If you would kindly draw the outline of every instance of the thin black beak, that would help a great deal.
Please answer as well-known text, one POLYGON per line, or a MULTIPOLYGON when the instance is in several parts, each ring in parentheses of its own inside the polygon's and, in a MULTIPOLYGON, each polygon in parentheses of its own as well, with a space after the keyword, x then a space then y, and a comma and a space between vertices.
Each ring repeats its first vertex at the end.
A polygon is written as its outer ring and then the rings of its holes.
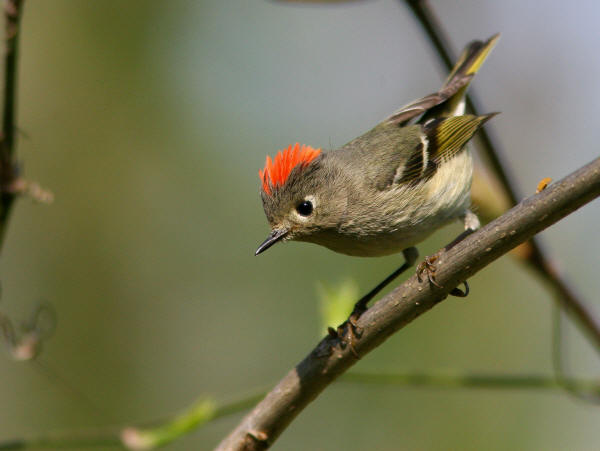
POLYGON ((263 252, 282 239, 287 235, 288 231, 285 229, 280 229, 278 230, 273 230, 265 240, 258 248, 255 253, 255 256, 263 252))

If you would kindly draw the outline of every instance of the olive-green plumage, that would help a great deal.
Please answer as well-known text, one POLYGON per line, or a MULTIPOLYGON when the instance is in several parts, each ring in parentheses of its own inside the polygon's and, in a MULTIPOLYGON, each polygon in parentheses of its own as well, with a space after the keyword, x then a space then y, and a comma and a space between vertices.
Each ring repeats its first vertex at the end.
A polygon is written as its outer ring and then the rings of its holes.
POLYGON ((279 240, 292 240, 312 242, 345 254, 360 256, 376 256, 392 254, 412 247, 444 224, 459 218, 464 219, 466 228, 478 228, 478 220, 469 210, 472 173, 472 160, 466 145, 475 133, 492 115, 477 116, 464 114, 464 94, 470 81, 497 40, 496 35, 486 42, 476 41, 468 45, 440 91, 413 102, 399 110, 374 128, 338 149, 322 153, 312 161, 293 167, 282 184, 261 191, 264 209, 273 232, 256 252, 261 252, 279 240))

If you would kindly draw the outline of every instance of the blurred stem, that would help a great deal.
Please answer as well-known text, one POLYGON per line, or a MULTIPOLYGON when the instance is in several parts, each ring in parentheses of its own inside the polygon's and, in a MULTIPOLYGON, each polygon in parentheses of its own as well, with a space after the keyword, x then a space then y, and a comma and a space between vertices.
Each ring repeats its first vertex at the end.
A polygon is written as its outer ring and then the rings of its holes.
POLYGON ((539 375, 506 375, 455 373, 437 373, 433 372, 419 373, 401 373, 349 372, 343 376, 342 380, 347 382, 382 385, 440 388, 477 388, 500 389, 536 389, 561 390, 566 387, 581 393, 589 393, 596 396, 600 395, 600 382, 596 381, 565 378, 560 379, 539 375))
POLYGON ((130 450, 143 450, 154 449, 167 444, 194 430, 199 428, 209 422, 221 417, 247 410, 265 396, 265 390, 236 401, 218 406, 211 400, 204 399, 197 402, 180 414, 158 426, 150 428, 125 428, 121 434, 122 442, 130 450))
POLYGON ((92 431, 88 432, 76 431, 48 434, 44 436, 0 442, 0 450, 43 449, 78 449, 105 446, 125 447, 132 450, 148 450, 163 446, 204 425, 219 418, 247 410, 265 396, 264 390, 235 401, 219 405, 209 399, 201 399, 176 416, 164 420, 162 424, 152 427, 137 428, 133 427, 124 428, 120 432, 114 429, 110 431, 92 431))
POLYGON ((71 432, 56 433, 29 439, 17 439, 0 443, 0 450, 46 449, 84 449, 96 447, 116 447, 122 445, 117 433, 101 433, 95 432, 87 434, 83 434, 71 432))
MULTIPOLYGON (((262 391, 253 395, 219 406, 210 400, 204 399, 195 403, 185 411, 160 425, 152 428, 124 428, 120 434, 114 431, 101 433, 97 431, 85 435, 80 432, 74 432, 59 434, 49 434, 44 437, 0 442, 0 450, 14 450, 44 448, 49 449, 75 449, 124 445, 130 450, 148 450, 163 446, 219 418, 247 410, 264 396, 266 392, 262 391)), ((393 386, 453 389, 464 389, 483 388, 495 390, 518 389, 558 390, 566 387, 578 393, 586 393, 595 397, 600 396, 600 382, 596 381, 565 378, 559 379, 538 375, 504 375, 437 372, 409 373, 365 372, 350 372, 341 377, 340 382, 393 386)))
POLYGON ((563 312, 558 302, 555 302, 551 309, 552 323, 552 340, 551 359, 553 369, 557 383, 571 395, 576 398, 588 402, 600 403, 600 390, 587 390, 583 387, 577 384, 573 384, 571 378, 566 375, 566 363, 564 359, 565 352, 563 350, 565 343, 562 332, 563 312))
POLYGON ((14 157, 15 137, 15 122, 17 86, 17 69, 19 26, 22 13, 23 0, 5 0, 4 10, 5 14, 5 43, 4 66, 4 93, 2 117, 2 134, 0 144, 0 246, 2 245, 11 208, 15 198, 15 193, 11 186, 17 177, 17 165, 14 157))
MULTIPOLYGON (((556 294, 562 306, 578 320, 578 324, 585 333, 585 335, 593 341, 596 352, 600 353, 600 323, 565 279, 564 276, 560 275, 548 257, 537 239, 532 238, 530 242, 530 252, 523 256, 522 260, 540 276, 552 289, 556 294)), ((453 62, 455 58, 450 49, 449 40, 427 0, 401 0, 408 5, 426 33, 435 49, 448 71, 452 69, 453 62)), ((497 140, 493 139, 485 128, 478 130, 482 150, 505 191, 512 205, 516 205, 521 196, 517 195, 515 184, 502 161, 503 160, 497 140)), ((474 114, 479 114, 478 102, 474 99, 474 95, 470 93, 467 97, 467 107, 474 114)))

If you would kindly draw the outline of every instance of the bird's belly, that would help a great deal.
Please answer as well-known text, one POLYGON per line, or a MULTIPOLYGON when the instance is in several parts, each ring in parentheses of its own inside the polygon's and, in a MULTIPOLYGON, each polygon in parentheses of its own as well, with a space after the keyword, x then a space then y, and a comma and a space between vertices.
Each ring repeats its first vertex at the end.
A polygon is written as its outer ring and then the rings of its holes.
POLYGON ((334 237, 321 236, 319 240, 311 240, 312 242, 326 247, 336 252, 352 256, 369 257, 377 257, 395 254, 422 241, 430 235, 434 230, 431 229, 418 231, 416 230, 410 231, 402 230, 394 232, 388 232, 367 236, 362 236, 342 235, 338 234, 334 237))

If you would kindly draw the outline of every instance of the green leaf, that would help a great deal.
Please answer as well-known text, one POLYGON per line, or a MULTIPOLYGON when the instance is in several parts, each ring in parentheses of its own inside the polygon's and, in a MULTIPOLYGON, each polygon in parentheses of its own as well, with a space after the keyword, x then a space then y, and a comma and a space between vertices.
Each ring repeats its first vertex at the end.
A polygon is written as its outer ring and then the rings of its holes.
POLYGON ((328 327, 335 327, 345 321, 348 317, 354 305, 358 299, 359 288, 355 281, 350 279, 347 279, 334 286, 330 286, 323 283, 318 284, 317 289, 320 300, 319 305, 321 324, 320 333, 326 333, 328 327))

